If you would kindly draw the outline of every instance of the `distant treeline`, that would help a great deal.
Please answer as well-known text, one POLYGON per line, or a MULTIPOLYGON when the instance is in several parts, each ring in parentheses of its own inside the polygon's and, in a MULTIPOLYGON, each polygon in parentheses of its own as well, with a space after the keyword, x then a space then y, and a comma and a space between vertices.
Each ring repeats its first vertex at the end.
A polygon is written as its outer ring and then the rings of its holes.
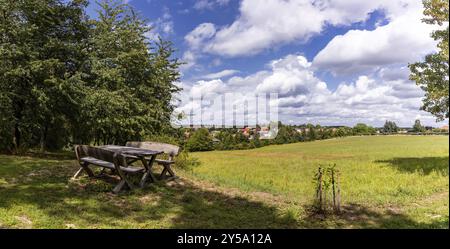
MULTIPOLYGON (((401 130, 394 121, 386 121, 385 125, 381 128, 375 128, 366 124, 360 123, 352 127, 340 126, 342 127, 329 127, 311 124, 299 125, 285 125, 280 122, 278 124, 278 131, 277 136, 273 139, 260 139, 259 133, 261 127, 241 129, 225 128, 220 129, 214 128, 204 128, 196 129, 184 128, 179 130, 176 137, 172 137, 169 142, 176 143, 182 146, 188 151, 230 150, 249 149, 276 144, 283 144, 312 141, 333 138, 360 135, 383 135, 398 134, 401 130)), ((409 129, 409 134, 448 134, 448 130, 439 130, 441 129, 428 130, 420 124, 420 120, 416 120, 414 126, 409 129)))
POLYGON ((0 151, 13 152, 37 147, 43 150, 57 150, 76 143, 91 144, 123 144, 129 140, 141 140, 152 134, 159 134, 170 127, 170 120, 174 107, 171 102, 172 94, 180 90, 174 83, 179 79, 179 62, 172 58, 173 50, 170 42, 159 39, 150 39, 151 28, 147 22, 121 1, 100 1, 97 19, 90 19, 85 11, 89 1, 85 0, 24 0, 8 1, 0 0, 0 151))

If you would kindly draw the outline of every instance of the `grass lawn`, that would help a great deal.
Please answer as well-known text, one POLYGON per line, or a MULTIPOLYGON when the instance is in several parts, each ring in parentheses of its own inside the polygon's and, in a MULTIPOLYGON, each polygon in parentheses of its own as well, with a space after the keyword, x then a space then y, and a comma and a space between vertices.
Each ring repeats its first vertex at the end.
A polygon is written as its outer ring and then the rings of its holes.
MULTIPOLYGON (((349 206, 368 208, 372 211, 397 213, 405 216, 404 224, 398 224, 400 226, 448 227, 449 155, 449 141, 447 136, 373 136, 371 137, 352 137, 286 145, 279 145, 244 151, 219 151, 194 153, 194 157, 200 158, 201 165, 192 172, 193 176, 227 187, 233 187, 246 191, 268 192, 274 195, 281 196, 289 202, 294 202, 304 205, 312 202, 314 194, 313 176, 318 165, 336 164, 341 173, 342 200, 349 206), (422 206, 422 202, 428 203, 422 206)), ((384 222, 373 226, 392 226, 384 222)), ((392 227, 397 226, 395 218, 392 227)))
POLYGON ((0 227, 35 228, 243 228, 289 228, 332 227, 355 228, 361 227, 380 228, 449 228, 449 143, 448 136, 374 136, 370 137, 356 137, 265 147, 253 150, 237 151, 220 151, 191 153, 202 162, 199 166, 188 172, 177 170, 182 179, 173 182, 153 184, 147 188, 116 195, 109 193, 113 185, 102 180, 83 178, 76 181, 69 180, 78 167, 71 154, 50 154, 42 157, 32 156, 17 157, 0 155, 0 227), (341 172, 342 199, 344 212, 338 216, 319 216, 310 214, 308 210, 314 194, 313 174, 318 165, 335 164, 341 172))

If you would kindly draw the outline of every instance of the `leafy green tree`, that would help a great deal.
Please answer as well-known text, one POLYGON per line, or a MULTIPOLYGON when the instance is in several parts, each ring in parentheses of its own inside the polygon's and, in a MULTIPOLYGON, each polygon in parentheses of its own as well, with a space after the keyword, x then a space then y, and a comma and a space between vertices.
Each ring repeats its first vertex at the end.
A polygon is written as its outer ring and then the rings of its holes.
POLYGON ((335 134, 337 137, 341 137, 348 136, 349 134, 349 132, 344 127, 340 127, 336 130, 335 134))
POLYGON ((355 135, 364 135, 369 134, 369 126, 365 125, 367 124, 361 123, 356 124, 353 128, 353 132, 354 130, 355 135))
POLYGON ((371 126, 369 126, 363 123, 359 123, 355 125, 352 130, 355 135, 369 135, 374 134, 376 133, 376 129, 371 126))
POLYGON ((434 31, 431 35, 434 40, 438 41, 438 47, 439 51, 436 53, 427 55, 424 62, 417 62, 409 65, 410 71, 411 71, 410 78, 412 80, 425 91, 425 96, 421 109, 429 112, 435 116, 439 122, 449 117, 449 78, 448 74, 449 68, 448 64, 449 60, 449 29, 448 25, 449 19, 449 0, 424 0, 423 2, 425 9, 423 14, 427 16, 422 21, 428 24, 438 25, 442 26, 446 24, 446 28, 434 31))
POLYGON ((15 1, 0 0, 0 115, 0 150, 9 150, 38 146, 42 149, 58 149, 72 143, 124 143, 130 139, 138 139, 170 129, 170 119, 174 107, 171 101, 172 94, 181 90, 173 84, 179 79, 178 68, 180 64, 173 56, 174 51, 170 42, 161 40, 153 41, 145 37, 149 29, 146 21, 141 18, 127 5, 123 5, 121 1, 104 0, 100 3, 99 18, 95 20, 89 20, 85 12, 88 0, 19 0, 15 1))
POLYGON ((315 139, 319 140, 322 139, 323 139, 323 133, 324 129, 321 125, 317 124, 315 127, 315 139))
POLYGON ((73 119, 78 104, 76 100, 80 83, 80 70, 86 54, 83 45, 88 33, 88 28, 84 11, 87 1, 79 0, 70 1, 46 0, 20 0, 14 1, 0 0, 0 58, 0 87, 2 102, 7 103, 7 113, 12 114, 12 118, 7 128, 3 132, 7 142, 4 146, 10 148, 12 143, 15 150, 22 146, 33 146, 40 144, 41 150, 46 147, 50 133, 54 134, 53 140, 67 139, 54 131, 63 131, 66 127, 67 121, 73 119), (10 131, 10 126, 14 127, 10 131))
POLYGON ((249 141, 248 137, 243 134, 243 133, 239 131, 234 134, 234 140, 236 144, 248 143, 249 141))
POLYGON ((207 129, 205 128, 200 128, 192 134, 192 135, 187 141, 185 145, 185 149, 188 151, 209 151, 214 149, 212 148, 214 148, 212 139, 207 129))
POLYGON ((260 139, 260 137, 258 133, 254 133, 256 134, 253 134, 253 138, 250 142, 250 147, 254 148, 258 148, 262 146, 260 139))
POLYGON ((415 120, 415 122, 413 126, 413 131, 416 132, 423 132, 425 131, 425 127, 421 125, 421 124, 420 120, 415 120))
POLYGON ((0 146, 0 151, 10 151, 11 149, 9 146, 13 144, 13 138, 12 134, 14 129, 14 124, 13 120, 14 118, 13 111, 11 107, 11 102, 12 102, 5 93, 0 90, 0 146))
POLYGON ((86 120, 90 131, 79 136, 82 137, 86 134, 93 138, 97 144, 122 144, 129 140, 140 140, 146 135, 158 133, 170 126, 170 116, 174 108, 171 102, 172 94, 180 90, 173 83, 179 79, 178 67, 180 64, 176 59, 172 59, 173 50, 170 42, 162 41, 149 41, 145 34, 151 30, 142 19, 136 15, 131 7, 118 1, 106 1, 99 2, 98 20, 93 20, 89 43, 91 48, 87 64, 90 69, 90 74, 86 79, 87 83, 86 96, 79 121, 86 120))
POLYGON ((305 130, 304 129, 305 133, 305 137, 310 141, 313 141, 317 139, 317 133, 314 125, 310 124, 307 124, 305 130))
POLYGON ((303 141, 303 138, 301 134, 296 130, 295 126, 288 125, 284 125, 280 122, 279 121, 278 128, 278 132, 276 138, 274 139, 274 143, 277 144, 281 144, 292 143, 296 142, 303 141))
POLYGON ((397 133, 399 129, 395 122, 391 121, 389 121, 387 120, 384 125, 383 127, 383 131, 386 133, 397 133))
POLYGON ((333 137, 334 135, 334 134, 332 130, 333 129, 327 128, 325 128, 322 133, 322 139, 328 139, 333 137))

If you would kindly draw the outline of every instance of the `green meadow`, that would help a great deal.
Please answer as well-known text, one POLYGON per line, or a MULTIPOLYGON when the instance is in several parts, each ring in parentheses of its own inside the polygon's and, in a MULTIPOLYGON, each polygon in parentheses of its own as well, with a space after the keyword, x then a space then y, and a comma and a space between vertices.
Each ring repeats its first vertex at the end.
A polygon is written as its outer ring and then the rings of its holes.
POLYGON ((265 147, 253 150, 239 151, 219 151, 194 153, 194 156, 200 159, 202 165, 191 172, 193 176, 221 186, 237 188, 244 191, 269 193, 276 196, 280 196, 286 201, 297 205, 306 206, 313 201, 315 188, 313 178, 318 166, 336 165, 341 174, 342 202, 348 207, 359 207, 378 212, 389 212, 401 214, 416 222, 413 226, 443 226, 448 228, 449 154, 449 141, 447 136, 360 136, 265 147))
POLYGON ((0 227, 7 228, 449 228, 449 136, 361 136, 264 147, 252 150, 199 152, 190 154, 200 161, 200 165, 190 170, 175 169, 180 177, 177 181, 152 184, 145 188, 115 195, 110 192, 113 185, 103 179, 89 179, 85 177, 74 181, 69 179, 77 169, 77 164, 72 153, 62 153, 39 155, 14 156, 0 155, 0 227), (341 191, 343 212, 339 215, 318 215, 310 212, 315 186, 313 181, 314 173, 321 166, 335 165, 340 172, 341 191))

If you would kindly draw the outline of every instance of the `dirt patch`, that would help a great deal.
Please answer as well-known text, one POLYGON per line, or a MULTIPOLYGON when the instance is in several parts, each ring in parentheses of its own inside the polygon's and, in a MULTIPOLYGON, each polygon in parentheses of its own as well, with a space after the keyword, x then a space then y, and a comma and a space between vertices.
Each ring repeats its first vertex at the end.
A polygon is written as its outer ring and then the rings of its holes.
POLYGON ((15 218, 22 223, 22 226, 20 227, 28 229, 32 228, 32 226, 33 222, 25 215, 20 215, 22 216, 16 216, 15 218))
POLYGON ((148 195, 146 195, 139 198, 139 201, 143 204, 151 204, 155 205, 160 202, 161 198, 161 196, 156 196, 152 194, 148 195))
POLYGON ((449 196, 449 191, 445 191, 440 193, 435 193, 422 199, 417 203, 421 205, 426 204, 430 204, 434 202, 445 198, 449 196))
POLYGON ((78 227, 74 224, 65 224, 65 227, 69 229, 75 229, 78 227))

